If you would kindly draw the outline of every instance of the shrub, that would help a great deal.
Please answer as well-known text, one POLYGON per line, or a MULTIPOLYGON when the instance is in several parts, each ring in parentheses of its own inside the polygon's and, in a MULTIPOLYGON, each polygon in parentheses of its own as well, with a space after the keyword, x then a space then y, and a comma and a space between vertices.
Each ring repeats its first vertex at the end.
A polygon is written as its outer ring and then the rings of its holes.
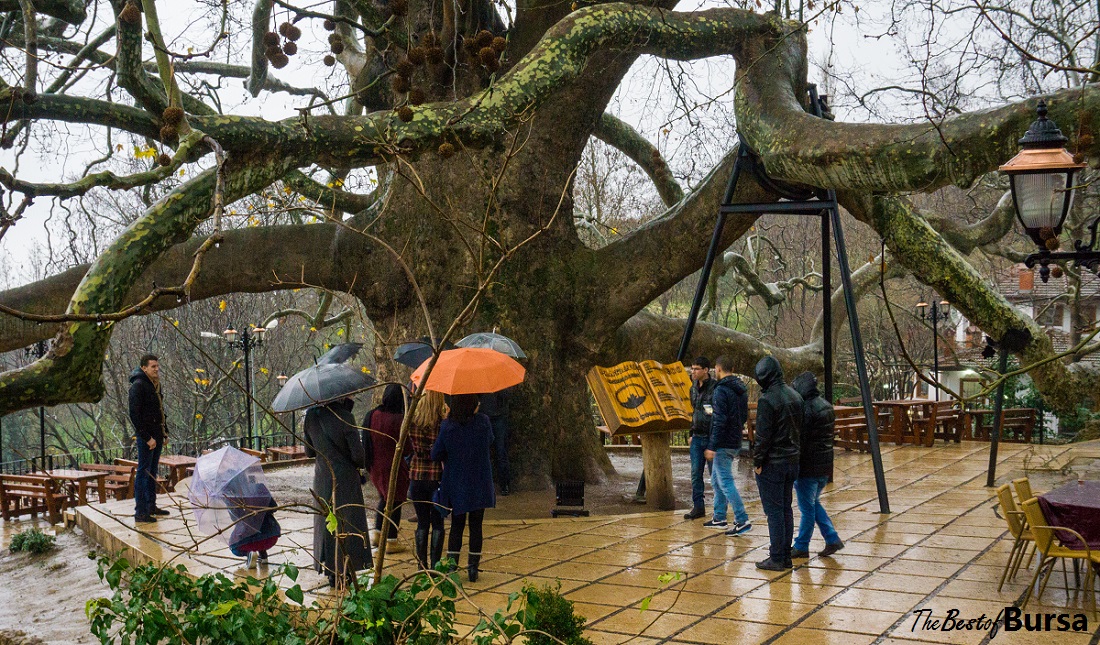
POLYGON ((27 552, 35 554, 41 554, 49 551, 55 547, 55 537, 44 533, 38 529, 29 529, 20 532, 13 536, 9 548, 12 553, 21 552, 27 552))
POLYGON ((530 645, 556 645, 560 642, 570 645, 592 645, 591 641, 582 635, 586 619, 574 612, 573 602, 563 597, 560 592, 561 584, 559 580, 555 586, 548 584, 541 587, 525 584, 521 592, 525 601, 523 610, 517 615, 524 629, 535 632, 526 634, 530 645))

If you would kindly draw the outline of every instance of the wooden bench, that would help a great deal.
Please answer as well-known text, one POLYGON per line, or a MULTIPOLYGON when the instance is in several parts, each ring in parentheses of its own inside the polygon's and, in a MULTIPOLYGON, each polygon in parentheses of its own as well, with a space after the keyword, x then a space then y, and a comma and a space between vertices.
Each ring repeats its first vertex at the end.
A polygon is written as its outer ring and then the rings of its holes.
POLYGON ((301 459, 306 457, 306 451, 305 446, 296 445, 294 446, 272 447, 267 448, 267 452, 269 456, 269 460, 273 461, 301 459))
MULTIPOLYGON (((157 489, 163 493, 174 492, 174 486, 170 479, 162 477, 158 474, 156 478, 157 489)), ((137 468, 137 461, 119 458, 114 459, 115 465, 137 468)))
POLYGON ((962 435, 960 409, 956 406, 954 401, 939 401, 935 405, 933 432, 934 439, 941 439, 945 442, 953 441, 961 444, 962 435))
POLYGON ((29 512, 34 519, 40 512, 47 516, 51 523, 61 522, 68 496, 61 488, 59 481, 48 477, 36 475, 0 475, 0 513, 5 521, 29 512))
MULTIPOLYGON (((1037 411, 1033 408, 1009 408, 1002 411, 1002 426, 1001 441, 1012 443, 1031 443, 1033 431, 1037 421, 1037 411)), ((977 441, 990 441, 990 435, 993 429, 993 415, 991 410, 971 410, 964 415, 969 426, 970 438, 977 441)))
MULTIPOLYGON (((868 435, 868 426, 865 414, 861 408, 837 409, 834 427, 834 447, 842 448, 849 451, 869 452, 868 435)), ((885 411, 879 411, 876 416, 876 426, 881 438, 885 429, 889 424, 889 413, 885 411)))
MULTIPOLYGON (((131 466, 111 464, 97 464, 88 463, 79 465, 81 469, 108 473, 106 480, 106 492, 117 500, 133 498, 133 487, 136 470, 136 466, 131 466)), ((104 498, 99 502, 106 502, 104 498)))

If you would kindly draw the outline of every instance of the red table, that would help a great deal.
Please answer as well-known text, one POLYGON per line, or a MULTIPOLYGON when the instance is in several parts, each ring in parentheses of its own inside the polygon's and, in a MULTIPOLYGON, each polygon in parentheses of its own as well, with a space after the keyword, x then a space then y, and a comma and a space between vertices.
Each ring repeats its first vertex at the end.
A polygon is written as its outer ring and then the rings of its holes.
MULTIPOLYGON (((1073 482, 1039 496, 1038 500, 1045 517, 1051 526, 1059 526, 1069 528, 1081 534, 1091 549, 1100 549, 1100 481, 1085 481, 1080 483, 1073 482)), ((1079 549, 1083 548, 1079 540, 1068 532, 1056 531, 1057 536, 1065 547, 1079 549)))

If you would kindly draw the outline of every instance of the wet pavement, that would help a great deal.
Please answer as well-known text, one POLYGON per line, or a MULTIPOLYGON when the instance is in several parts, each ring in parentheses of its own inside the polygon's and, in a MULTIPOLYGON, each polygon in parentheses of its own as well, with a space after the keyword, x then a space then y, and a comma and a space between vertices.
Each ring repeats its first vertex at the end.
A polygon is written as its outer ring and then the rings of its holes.
MULTIPOLYGON (((988 444, 967 443, 924 447, 884 447, 883 458, 893 514, 880 515, 869 455, 837 453, 838 485, 829 487, 822 499, 847 547, 835 556, 796 561, 796 569, 778 574, 756 570, 754 563, 767 557, 767 525, 758 501, 747 502, 753 530, 735 538, 682 519, 682 511, 571 519, 486 521, 481 578, 465 587, 475 603, 490 614, 526 581, 538 583, 560 580, 565 594, 588 621, 586 635, 596 643, 830 643, 981 643, 990 639, 988 631, 978 629, 951 631, 924 628, 954 611, 957 619, 992 618, 1023 595, 1030 573, 1022 572, 999 593, 996 588, 1011 545, 1004 521, 993 514, 995 490, 985 488, 988 444), (662 583, 659 578, 666 572, 680 572, 679 580, 662 583)), ((124 549, 134 558, 184 565, 195 575, 220 571, 232 576, 249 573, 221 541, 196 534, 185 496, 177 492, 171 518, 134 530, 131 500, 79 508, 76 519, 85 532, 107 550, 124 549)), ((1001 445, 998 485, 1034 468, 1033 484, 1037 492, 1076 477, 1072 469, 1100 459, 1096 444, 1074 447, 1001 445)), ((326 594, 325 580, 311 569, 312 517, 284 510, 279 517, 285 533, 271 553, 272 563, 293 562, 303 570, 299 580, 311 600, 326 594)), ((1038 604, 1033 600, 1027 612, 1085 613, 1083 598, 1063 590, 1059 572, 1038 604)), ((1092 633, 1001 632, 995 642, 1081 644, 1097 642, 1092 633)), ((403 575, 413 570, 408 552, 392 556, 392 574, 403 575)), ((458 622, 468 626, 478 623, 477 608, 463 601, 458 622)), ((399 539, 411 547, 411 527, 405 522, 399 539)), ((1089 626, 1094 633, 1100 622, 1088 612, 1089 626)), ((824 547, 816 533, 811 554, 824 547)))

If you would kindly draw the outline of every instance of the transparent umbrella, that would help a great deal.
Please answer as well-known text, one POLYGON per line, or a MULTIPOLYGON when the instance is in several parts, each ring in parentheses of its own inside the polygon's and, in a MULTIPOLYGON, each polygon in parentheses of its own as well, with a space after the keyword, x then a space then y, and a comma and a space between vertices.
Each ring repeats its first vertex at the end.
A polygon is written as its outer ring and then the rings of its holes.
POLYGON ((198 528, 201 532, 211 535, 217 534, 228 544, 239 544, 258 534, 271 505, 272 500, 259 459, 227 445, 218 450, 199 457, 195 464, 189 495, 198 528))
POLYGON ((517 343, 508 337, 492 332, 479 332, 467 336, 460 340, 455 344, 459 347, 474 348, 487 348, 504 354, 514 358, 526 358, 526 355, 517 343))

